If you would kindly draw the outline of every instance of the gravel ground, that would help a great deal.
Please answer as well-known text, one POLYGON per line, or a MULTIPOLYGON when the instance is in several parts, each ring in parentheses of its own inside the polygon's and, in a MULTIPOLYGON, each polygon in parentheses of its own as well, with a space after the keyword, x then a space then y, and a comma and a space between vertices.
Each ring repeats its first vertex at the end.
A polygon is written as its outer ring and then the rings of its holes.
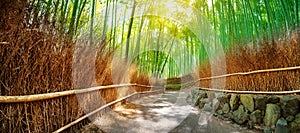
POLYGON ((169 132, 174 133, 230 133, 242 132, 255 133, 259 131, 249 130, 232 123, 232 122, 220 120, 219 118, 214 117, 211 113, 207 112, 203 112, 187 103, 188 101, 186 97, 189 95, 185 92, 166 92, 165 94, 155 95, 141 98, 137 100, 130 101, 126 104, 119 107, 110 112, 107 113, 103 116, 98 118, 92 123, 83 128, 80 132, 103 133, 101 132, 114 133, 118 133, 122 132, 131 133, 165 133, 169 132))

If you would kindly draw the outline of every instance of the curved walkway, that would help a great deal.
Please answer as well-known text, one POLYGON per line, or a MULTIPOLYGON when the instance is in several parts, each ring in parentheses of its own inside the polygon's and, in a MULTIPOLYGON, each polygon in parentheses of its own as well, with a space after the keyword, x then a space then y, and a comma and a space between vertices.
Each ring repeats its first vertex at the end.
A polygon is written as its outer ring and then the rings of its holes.
POLYGON ((213 117, 211 113, 206 112, 202 112, 187 103, 187 92, 166 92, 165 94, 155 95, 141 98, 137 100, 129 101, 125 104, 107 113, 103 116, 96 119, 92 124, 98 128, 98 132, 117 133, 123 132, 134 133, 165 133, 170 132, 174 133, 181 132, 187 133, 192 132, 214 133, 218 133, 243 132, 253 132, 230 123, 229 122, 221 121, 214 117, 213 117))

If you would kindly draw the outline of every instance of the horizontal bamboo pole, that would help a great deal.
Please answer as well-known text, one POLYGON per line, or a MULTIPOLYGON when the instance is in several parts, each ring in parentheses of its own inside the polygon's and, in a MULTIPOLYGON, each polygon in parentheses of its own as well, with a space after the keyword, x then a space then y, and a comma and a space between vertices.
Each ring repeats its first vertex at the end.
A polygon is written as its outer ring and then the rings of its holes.
POLYGON ((95 110, 83 116, 72 122, 68 124, 53 132, 54 133, 59 133, 67 129, 76 124, 92 115, 93 115, 98 112, 112 105, 124 100, 129 98, 135 95, 139 94, 152 93, 162 91, 160 90, 157 90, 155 91, 138 92, 134 92, 134 93, 124 97, 118 99, 102 106, 95 110))
POLYGON ((56 98, 66 96, 78 94, 92 92, 92 91, 96 91, 113 88, 117 88, 133 86, 146 87, 150 88, 153 87, 160 87, 158 86, 151 86, 135 84, 120 84, 116 85, 100 86, 88 88, 83 89, 71 90, 66 91, 49 93, 39 94, 28 95, 18 96, 0 96, 0 103, 12 103, 31 102, 44 100, 56 98))
POLYGON ((135 84, 118 84, 120 85, 116 85, 100 86, 83 89, 71 90, 66 91, 49 93, 41 94, 26 95, 20 96, 0 96, 0 103, 15 103, 26 102, 30 102, 44 100, 61 97, 71 95, 84 93, 88 93, 89 92, 101 90, 113 88, 127 87, 137 85, 135 84))
POLYGON ((138 84, 137 84, 136 85, 136 86, 141 87, 145 87, 150 88, 155 86, 142 85, 138 84))
POLYGON ((215 79, 227 77, 233 76, 246 75, 261 73, 274 72, 285 71, 296 70, 300 70, 300 66, 296 66, 294 67, 281 68, 271 69, 258 70, 247 72, 243 72, 228 74, 217 76, 215 76, 203 78, 198 79, 197 81, 206 80, 215 79))
POLYGON ((129 95, 116 100, 104 105, 105 106, 102 106, 99 108, 87 114, 72 122, 68 124, 53 132, 54 133, 59 133, 76 124, 92 115, 108 107, 121 101, 131 97, 137 94, 139 94, 135 92, 135 93, 129 95))
POLYGON ((152 93, 159 92, 163 92, 163 90, 157 90, 153 91, 150 91, 138 92, 140 94, 152 93))
POLYGON ((7 45, 11 44, 8 42, 0 42, 0 44, 7 45))
MULTIPOLYGON (((247 72, 243 72, 228 74, 217 76, 210 77, 200 78, 197 80, 191 81, 180 85, 183 86, 188 85, 204 80, 208 80, 222 78, 234 76, 238 76, 242 75, 243 76, 253 74, 263 73, 272 72, 287 71, 296 70, 300 70, 300 66, 297 66, 293 67, 282 68, 270 69, 258 70, 247 72)), ((246 94, 257 94, 272 95, 277 94, 275 95, 293 94, 300 93, 300 90, 288 91, 273 92, 261 91, 245 91, 227 90, 221 89, 205 88, 199 87, 198 89, 202 90, 211 91, 220 92, 229 93, 246 94)))
POLYGON ((198 87, 199 90, 211 91, 218 92, 229 93, 244 94, 256 94, 271 95, 278 95, 293 94, 300 93, 300 90, 288 91, 273 92, 259 91, 244 91, 228 90, 216 89, 210 88, 206 88, 198 87))
POLYGON ((241 72, 228 74, 216 76, 201 78, 200 78, 197 80, 192 81, 182 84, 182 86, 185 85, 192 84, 203 80, 207 80, 216 79, 228 77, 235 76, 242 76, 254 74, 263 73, 272 72, 287 71, 296 70, 300 70, 300 66, 296 66, 294 67, 281 68, 271 69, 258 70, 247 72, 241 72))
MULTIPOLYGON (((157 86, 151 86, 135 84, 121 84, 117 85, 101 86, 89 88, 77 90, 69 90, 67 91, 50 93, 42 94, 27 95, 21 96, 0 96, 0 103, 11 103, 26 102, 30 102, 43 100, 55 98, 65 96, 77 94, 90 92, 99 90, 112 88, 116 87, 116 88, 133 86, 148 87, 159 87, 157 86)), ((270 72, 286 71, 295 70, 299 70, 300 66, 296 66, 294 67, 281 68, 273 69, 268 69, 245 72, 235 73, 217 76, 203 78, 199 78, 198 80, 193 81, 182 84, 180 85, 182 86, 198 82, 202 80, 206 80, 215 79, 233 76, 241 75, 245 75, 270 72)), ((233 90, 219 90, 225 92, 226 91, 232 93, 240 93, 259 94, 271 94, 269 93, 276 94, 286 94, 299 93, 300 90, 291 91, 277 92, 269 92, 255 91, 257 92, 249 91, 237 91, 233 92, 233 90)))

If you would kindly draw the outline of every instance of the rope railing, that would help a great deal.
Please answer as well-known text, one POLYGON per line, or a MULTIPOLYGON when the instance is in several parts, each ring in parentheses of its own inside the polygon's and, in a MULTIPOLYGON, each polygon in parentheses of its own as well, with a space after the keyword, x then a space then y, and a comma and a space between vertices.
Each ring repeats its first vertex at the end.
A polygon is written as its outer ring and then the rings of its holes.
POLYGON ((61 97, 78 94, 86 93, 96 91, 113 88, 129 87, 131 86, 146 87, 151 88, 151 87, 155 88, 160 86, 151 86, 136 84, 118 84, 116 85, 100 86, 88 88, 82 89, 70 90, 59 92, 48 93, 40 94, 27 95, 19 96, 0 96, 0 103, 14 103, 31 102, 44 100, 51 99, 61 97))

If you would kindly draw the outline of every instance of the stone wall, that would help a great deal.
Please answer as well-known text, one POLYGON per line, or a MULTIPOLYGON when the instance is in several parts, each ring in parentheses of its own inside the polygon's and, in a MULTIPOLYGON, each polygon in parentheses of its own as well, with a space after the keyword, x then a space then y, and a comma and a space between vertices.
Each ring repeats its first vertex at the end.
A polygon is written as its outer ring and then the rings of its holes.
POLYGON ((300 131, 300 95, 282 95, 284 96, 276 95, 263 95, 241 94, 234 94, 215 92, 199 90, 200 89, 194 89, 191 91, 192 99, 192 104, 199 107, 203 111, 210 111, 216 115, 226 118, 230 119, 236 123, 243 126, 248 126, 248 128, 256 128, 264 130, 264 132, 270 132, 281 133, 290 132, 295 133, 300 131))

